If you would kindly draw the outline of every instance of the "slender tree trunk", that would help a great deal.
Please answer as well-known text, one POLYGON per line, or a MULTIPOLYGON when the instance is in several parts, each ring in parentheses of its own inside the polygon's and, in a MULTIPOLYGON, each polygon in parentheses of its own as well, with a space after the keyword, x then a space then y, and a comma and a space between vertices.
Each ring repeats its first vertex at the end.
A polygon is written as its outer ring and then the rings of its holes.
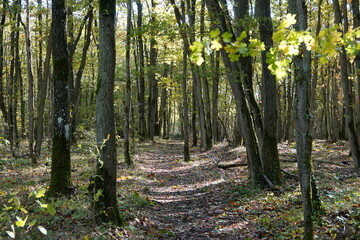
POLYGON ((132 0, 128 0, 127 5, 127 24, 126 47, 126 90, 124 116, 125 120, 124 133, 124 155, 125 163, 128 165, 133 165, 133 162, 130 155, 130 119, 131 97, 131 82, 130 61, 131 39, 131 24, 132 4, 132 0))
POLYGON ((212 54, 211 62, 212 62, 213 75, 212 82, 213 86, 212 91, 212 128, 213 144, 214 144, 219 141, 218 120, 218 110, 219 82, 219 52, 215 52, 217 53, 212 54))
POLYGON ((36 158, 40 158, 41 152, 41 148, 43 139, 44 131, 44 117, 46 98, 47 93, 48 89, 48 83, 50 76, 51 69, 50 65, 52 44, 52 40, 51 32, 48 40, 44 65, 44 72, 40 86, 40 88, 38 91, 38 99, 37 114, 36 127, 35 146, 35 150, 36 158))
POLYGON ((13 2, 14 9, 18 9, 13 13, 13 20, 12 29, 10 35, 11 44, 10 51, 11 58, 10 63, 10 68, 8 84, 8 105, 9 133, 9 137, 11 149, 13 156, 15 157, 18 155, 19 141, 17 119, 17 114, 18 96, 19 88, 18 86, 20 78, 20 71, 19 46, 19 32, 14 30, 20 26, 19 12, 21 7, 21 1, 17 0, 13 2))
MULTIPOLYGON (((353 103, 352 90, 349 83, 348 72, 347 68, 348 66, 346 51, 344 46, 342 46, 340 52, 340 57, 341 77, 342 87, 344 95, 345 108, 345 123, 350 145, 350 149, 354 164, 355 169, 360 169, 360 151, 359 146, 358 137, 355 130, 355 123, 353 109, 353 103)), ((341 13, 339 4, 339 0, 333 0, 333 5, 335 16, 335 24, 341 24, 341 13)))
MULTIPOLYGON (((305 45, 302 43, 303 54, 293 58, 295 69, 296 97, 296 147, 302 197, 303 203, 304 227, 304 234, 303 239, 313 239, 313 218, 320 206, 318 200, 317 192, 314 178, 312 172, 311 154, 312 150, 312 144, 310 110, 310 92, 311 88, 308 79, 310 79, 311 69, 311 53, 307 50, 305 45)), ((307 23, 307 8, 304 0, 289 0, 289 11, 298 15, 296 29, 300 31, 306 31, 308 26, 307 23)))
MULTIPOLYGON (((201 142, 200 146, 202 150, 206 150, 211 148, 211 139, 209 139, 207 131, 208 131, 207 125, 205 117, 205 111, 203 99, 202 94, 202 84, 200 78, 200 68, 192 62, 191 64, 191 68, 195 90, 195 94, 198 112, 199 123, 200 133, 200 138, 201 142)), ((190 42, 195 42, 195 12, 196 0, 187 0, 187 14, 189 21, 189 32, 190 30, 189 36, 190 42)))
POLYGON ((190 161, 189 140, 189 127, 188 106, 187 83, 187 60, 189 45, 187 33, 188 30, 185 24, 184 19, 176 5, 174 0, 170 0, 170 1, 173 6, 175 14, 176 19, 180 30, 179 30, 182 37, 184 46, 183 49, 183 62, 182 85, 182 92, 183 114, 183 121, 182 125, 184 141, 184 161, 186 162, 190 161))
POLYGON ((4 71, 3 73, 4 65, 4 30, 5 26, 6 18, 7 1, 3 1, 3 10, 0 22, 0 109, 4 118, 5 124, 5 126, 9 124, 8 121, 8 113, 6 108, 5 101, 4 81, 3 82, 4 76, 4 71))
POLYGON ((117 172, 117 161, 115 137, 114 104, 114 91, 115 69, 116 54, 115 53, 115 26, 116 4, 116 0, 99 0, 99 48, 98 71, 98 79, 96 101, 96 139, 99 152, 94 183, 94 207, 95 221, 98 225, 104 222, 113 222, 119 225, 124 225, 125 221, 119 214, 117 203, 117 196, 116 192, 117 188, 116 180, 117 172))
POLYGON ((56 36, 56 41, 52 41, 53 63, 53 73, 54 101, 53 106, 54 110, 53 123, 53 136, 51 176, 50 188, 49 190, 50 194, 69 194, 72 190, 71 169, 70 146, 70 134, 71 136, 70 121, 69 76, 69 57, 68 53, 65 26, 66 21, 65 4, 65 0, 52 0, 52 36, 56 36))
POLYGON ((28 122, 29 142, 29 153, 33 164, 36 165, 38 164, 36 156, 34 153, 34 79, 32 69, 32 58, 30 36, 30 11, 29 0, 26 0, 26 25, 25 29, 26 37, 26 44, 27 62, 27 66, 28 88, 28 118, 29 124, 28 122))
POLYGON ((196 87, 194 82, 193 81, 192 92, 192 111, 191 115, 192 119, 191 118, 192 134, 192 146, 194 147, 198 145, 197 132, 196 115, 197 110, 196 95, 196 87))
MULTIPOLYGON (((37 65, 36 73, 37 71, 37 80, 38 78, 37 84, 37 88, 36 88, 38 91, 38 95, 41 88, 41 87, 43 75, 43 39, 44 38, 40 37, 37 42, 38 49, 38 53, 36 67, 37 65)), ((38 35, 41 36, 43 35, 43 15, 40 11, 37 16, 37 19, 36 26, 38 29, 38 35)), ((38 9, 42 9, 43 7, 42 0, 37 0, 37 5, 38 9)), ((39 103, 39 97, 37 97, 37 100, 36 107, 39 103)), ((36 126, 35 124, 35 128, 36 130, 36 126)))
MULTIPOLYGON (((18 81, 19 81, 18 86, 19 84, 19 90, 20 96, 19 94, 20 106, 20 137, 22 138, 25 136, 26 132, 26 126, 25 121, 27 117, 26 114, 26 110, 25 95, 25 91, 24 89, 25 87, 22 74, 21 68, 21 64, 20 57, 19 58, 19 65, 17 66, 19 74, 18 81)), ((21 55, 25 55, 26 54, 22 52, 21 55)))
MULTIPOLYGON (((149 59, 150 57, 149 66, 149 87, 148 110, 148 135, 150 140, 154 140, 156 129, 157 106, 158 91, 157 87, 156 72, 155 68, 156 68, 157 49, 156 46, 157 44, 155 38, 155 34, 156 33, 152 32, 150 42, 150 46, 149 59)), ((151 0, 152 15, 150 20, 150 24, 154 25, 156 20, 155 17, 155 9, 156 5, 154 0, 151 0)))
POLYGON ((137 22, 139 30, 138 38, 139 60, 139 81, 138 98, 138 102, 139 108, 138 106, 139 122, 139 136, 140 142, 144 141, 146 137, 146 130, 145 109, 145 85, 144 70, 145 66, 144 61, 143 37, 142 30, 142 5, 141 0, 137 0, 138 18, 137 22))
MULTIPOLYGON (((314 64, 313 62, 314 67, 312 75, 311 91, 310 100, 311 98, 310 105, 311 115, 314 116, 316 115, 316 107, 317 109, 316 100, 316 94, 317 94, 316 90, 318 79, 319 59, 319 58, 316 54, 314 58, 314 64)), ((319 0, 318 5, 317 18, 316 33, 315 31, 316 36, 318 36, 320 32, 321 28, 321 9, 323 0, 319 0)), ((312 123, 313 125, 315 124, 313 123, 312 123)))
MULTIPOLYGON (((213 144, 212 139, 212 125, 211 108, 210 93, 208 79, 207 75, 208 71, 206 64, 205 65, 206 61, 205 50, 202 50, 202 55, 204 59, 204 64, 202 64, 201 69, 203 83, 204 89, 204 102, 205 108, 206 130, 206 144, 208 149, 210 149, 211 148, 213 144)), ((201 40, 203 39, 205 30, 205 0, 201 0, 200 24, 200 34, 201 40)))
MULTIPOLYGON (((359 0, 352 0, 351 3, 351 7, 353 15, 353 27, 356 28, 360 26, 360 17, 359 4, 359 0)), ((356 76, 358 81, 358 85, 357 92, 358 96, 360 96, 360 52, 358 51, 356 56, 355 58, 356 76)))
POLYGON ((77 124, 79 112, 81 94, 82 84, 81 86, 81 81, 84 71, 86 64, 88 51, 91 41, 92 32, 93 16, 93 6, 91 1, 89 4, 89 10, 87 14, 88 18, 87 27, 85 33, 85 40, 82 52, 82 55, 80 65, 76 73, 74 81, 73 95, 72 102, 72 127, 73 137, 72 141, 75 142, 76 140, 74 136, 74 134, 76 131, 77 124))

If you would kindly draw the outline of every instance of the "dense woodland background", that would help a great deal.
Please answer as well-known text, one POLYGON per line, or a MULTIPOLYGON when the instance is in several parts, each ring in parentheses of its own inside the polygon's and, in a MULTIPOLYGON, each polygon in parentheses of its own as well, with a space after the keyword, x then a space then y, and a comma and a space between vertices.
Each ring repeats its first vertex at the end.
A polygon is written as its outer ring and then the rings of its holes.
MULTIPOLYGON (((282 219, 274 232, 264 219, 270 216, 249 217, 248 225, 234 227, 230 234, 222 232, 223 226, 216 222, 213 230, 206 228, 206 233, 185 237, 210 237, 209 232, 215 231, 214 239, 228 239, 314 238, 314 234, 322 239, 355 239, 359 237, 359 194, 358 190, 360 159, 359 137, 360 131, 360 43, 360 22, 359 1, 251 0, 197 0, 142 1, 68 0, 38 1, 2 0, 0 10, 0 57, 1 160, 2 183, 7 185, 1 190, 3 211, 0 215, 2 236, 36 239, 42 234, 50 239, 71 239, 68 235, 61 237, 60 220, 50 225, 41 221, 42 214, 82 222, 77 239, 146 238, 150 239, 184 237, 178 230, 157 229, 151 219, 156 213, 152 210, 157 203, 150 189, 156 185, 155 177, 162 168, 169 170, 181 161, 186 167, 198 169, 205 177, 209 172, 224 179, 224 186, 201 190, 208 193, 225 191, 233 197, 227 204, 238 209, 242 200, 271 205, 267 201, 296 206, 288 196, 301 196, 302 206, 284 213, 300 219, 282 219), (76 198, 89 209, 76 215, 59 209, 74 204, 76 198), (332 189, 319 179, 320 175, 332 185, 336 179, 346 180, 346 187, 332 189), (285 229, 286 221, 294 221, 300 224, 289 232, 285 229), (335 210, 330 210, 328 201, 339 202, 346 202, 335 210), (142 189, 136 175, 152 182, 142 189), (23 179, 19 182, 12 182, 15 173, 21 173, 23 179), (312 163, 316 162, 333 166, 323 169, 312 163), (162 159, 158 169, 152 167, 157 158, 162 159), (38 180, 26 177, 33 172, 38 180), (37 223, 28 221, 28 217, 37 219, 37 223), (274 196, 271 200, 257 195, 274 196), (233 159, 241 160, 234 163, 226 162, 233 159), (129 178, 135 181, 124 184, 129 178), (290 168, 284 162, 292 163, 290 168)), ((182 217, 185 227, 194 209, 208 207, 193 200, 184 205, 190 212, 182 217)), ((179 184, 170 175, 163 177, 173 184, 171 188, 176 194, 179 184)), ((209 204, 217 200, 221 209, 227 200, 217 198, 215 193, 209 204)), ((73 222, 69 220, 62 228, 66 233, 73 222)), ((244 207, 243 211, 252 216, 251 208, 244 207)), ((190 174, 194 182, 198 180, 196 174, 190 174)))

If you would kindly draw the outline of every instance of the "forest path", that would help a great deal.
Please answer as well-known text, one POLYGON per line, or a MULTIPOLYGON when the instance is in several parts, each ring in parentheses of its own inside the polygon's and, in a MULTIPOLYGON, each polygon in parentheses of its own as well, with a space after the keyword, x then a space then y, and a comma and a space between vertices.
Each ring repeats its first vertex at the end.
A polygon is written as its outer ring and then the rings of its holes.
MULTIPOLYGON (((143 152, 135 157, 135 161, 140 169, 146 174, 149 181, 145 182, 146 186, 145 194, 156 203, 151 207, 145 211, 152 230, 147 229, 148 238, 152 239, 151 235, 156 239, 239 239, 239 228, 246 228, 247 223, 240 213, 236 212, 229 213, 229 208, 232 202, 228 199, 235 182, 246 181, 247 169, 246 167, 231 169, 224 171, 216 166, 218 159, 219 151, 223 151, 224 145, 204 153, 194 150, 191 153, 191 161, 187 163, 183 161, 182 153, 183 149, 183 144, 178 141, 166 141, 162 140, 149 147, 145 147, 143 152)), ((225 157, 231 153, 222 152, 221 158, 225 157)))

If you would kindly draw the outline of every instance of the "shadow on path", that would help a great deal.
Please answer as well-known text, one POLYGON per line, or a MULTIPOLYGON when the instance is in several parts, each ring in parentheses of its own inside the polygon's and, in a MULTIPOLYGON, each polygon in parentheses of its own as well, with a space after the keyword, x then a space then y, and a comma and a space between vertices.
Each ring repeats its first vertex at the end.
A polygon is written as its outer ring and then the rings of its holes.
POLYGON ((139 167, 144 171, 151 180, 146 183, 149 190, 146 195, 153 200, 156 204, 150 208, 147 215, 154 231, 156 229, 158 235, 153 237, 159 239, 241 239, 241 235, 235 229, 246 227, 247 222, 243 218, 240 213, 235 212, 231 214, 226 210, 230 207, 229 194, 229 190, 234 184, 234 179, 241 179, 246 180, 247 173, 246 168, 238 169, 231 171, 225 171, 218 168, 214 159, 210 159, 206 156, 212 155, 206 153, 192 152, 191 157, 192 161, 188 163, 183 162, 182 155, 182 144, 174 141, 163 141, 160 143, 156 143, 149 149, 136 157, 135 161, 139 163, 139 167), (234 178, 234 174, 239 175, 234 178))

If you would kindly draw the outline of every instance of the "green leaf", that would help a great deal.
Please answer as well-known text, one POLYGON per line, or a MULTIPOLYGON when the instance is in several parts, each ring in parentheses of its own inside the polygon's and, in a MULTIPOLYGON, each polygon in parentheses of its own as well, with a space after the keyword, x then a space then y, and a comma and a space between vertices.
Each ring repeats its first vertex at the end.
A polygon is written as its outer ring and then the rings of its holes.
POLYGON ((210 35, 211 38, 215 38, 219 36, 220 34, 221 33, 219 28, 215 28, 217 29, 211 31, 209 35, 210 35))
POLYGON ((222 47, 222 46, 219 42, 219 40, 218 42, 215 38, 215 40, 211 41, 211 49, 216 49, 214 50, 219 51, 222 47))
POLYGON ((56 209, 55 211, 54 206, 53 208, 51 204, 48 204, 47 207, 47 211, 50 215, 54 216, 56 213, 56 209))
POLYGON ((200 66, 201 66, 204 61, 203 57, 199 57, 197 61, 196 62, 197 65, 200 66))
POLYGON ((44 197, 45 195, 46 190, 47 189, 43 188, 41 189, 37 192, 37 193, 35 197, 38 198, 44 197))
POLYGON ((42 226, 37 226, 38 229, 42 234, 47 235, 47 230, 42 226))
POLYGON ((295 19, 296 15, 294 14, 287 14, 285 20, 284 18, 283 23, 285 28, 289 28, 291 26, 296 23, 296 17, 295 19))
POLYGON ((241 43, 239 46, 238 50, 241 55, 247 56, 248 54, 248 49, 246 43, 241 43))
POLYGON ((234 62, 239 60, 240 56, 239 54, 229 54, 228 56, 231 62, 234 62))
POLYGON ((232 40, 231 39, 233 35, 234 34, 232 34, 228 32, 224 32, 226 33, 222 34, 223 40, 225 42, 230 43, 232 40))
POLYGON ((17 221, 15 223, 17 227, 24 227, 26 223, 28 216, 23 220, 19 217, 16 217, 17 221))
POLYGON ((321 64, 325 64, 328 63, 328 59, 325 57, 320 57, 320 59, 319 60, 321 64))
POLYGON ((247 34, 244 30, 236 40, 239 42, 241 41, 247 37, 247 34))
POLYGON ((192 52, 201 52, 203 48, 203 46, 202 42, 196 41, 194 42, 193 43, 190 47, 189 47, 192 52))
POLYGON ((33 220, 29 225, 30 228, 34 226, 35 225, 37 221, 35 220, 33 220))
POLYGON ((22 208, 19 209, 24 213, 27 214, 28 212, 26 209, 22 208))

